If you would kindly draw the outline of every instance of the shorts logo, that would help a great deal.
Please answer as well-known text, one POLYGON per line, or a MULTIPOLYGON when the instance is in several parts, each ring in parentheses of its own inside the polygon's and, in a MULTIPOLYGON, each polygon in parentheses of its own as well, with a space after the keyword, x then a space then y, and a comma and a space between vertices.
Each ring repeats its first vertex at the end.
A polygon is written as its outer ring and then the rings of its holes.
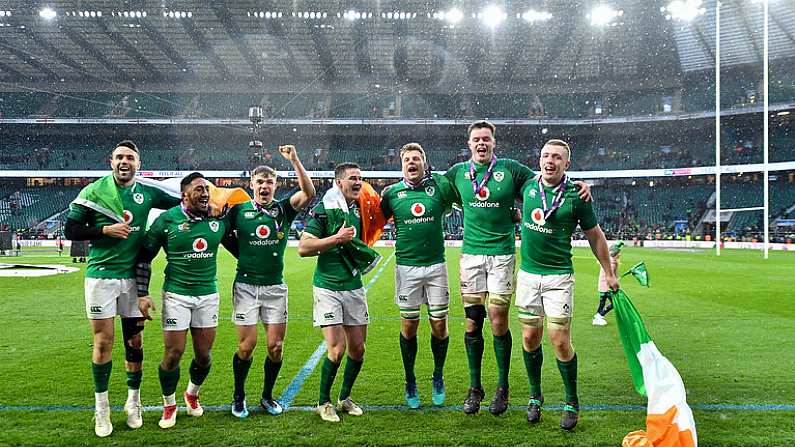
POLYGON ((324 314, 324 319, 329 320, 334 319, 334 314, 330 312, 324 314))
POLYGON ((235 319, 239 321, 245 320, 245 314, 244 314, 239 313, 235 314, 235 319))
POLYGON ((529 193, 529 197, 531 198, 535 198, 537 194, 537 193, 536 189, 531 189, 529 193))
POLYGON ((123 215, 123 221, 125 224, 129 224, 133 222, 134 217, 133 213, 128 210, 124 210, 123 215))
POLYGON ((253 219, 255 216, 256 215, 255 212, 251 211, 249 211, 244 213, 244 218, 249 219, 253 219))
POLYGON ((194 240, 193 244, 193 248, 194 252, 203 252, 208 248, 208 244, 206 240, 203 238, 198 238, 194 240))
POLYGON ((166 318, 165 320, 165 324, 168 325, 172 326, 177 324, 177 319, 175 318, 166 318))
POLYGON ((411 212, 415 217, 419 217, 424 215, 426 210, 425 206, 421 203, 414 203, 411 207, 411 212))
POLYGON ((91 313, 101 313, 102 311, 102 306, 90 306, 89 311, 91 313))
POLYGON ((398 301, 401 302, 407 302, 408 300, 408 296, 406 295, 399 295, 398 297, 398 301))
POLYGON ((495 173, 494 171, 494 179, 498 182, 502 182, 504 179, 504 172, 500 171, 496 171, 495 173))
POLYGON ((483 201, 487 201, 490 196, 490 191, 487 186, 483 186, 475 196, 478 200, 483 201))
POLYGON ((432 186, 427 186, 425 189, 426 194, 430 197, 434 196, 435 192, 435 188, 432 186))
POLYGON ((218 222, 212 221, 214 222, 209 222, 209 228, 214 232, 218 232, 220 225, 218 222))
POLYGON ((136 203, 140 205, 141 204, 144 202, 144 198, 143 194, 139 193, 134 193, 133 195, 133 199, 136 203))
POLYGON ((406 191, 401 191, 397 193, 397 197, 398 199, 402 199, 407 197, 407 195, 406 191))
POLYGON ((531 213, 531 218, 534 223, 538 225, 543 226, 545 223, 544 215, 542 210, 539 208, 535 208, 531 213))
POLYGON ((568 314, 569 313, 571 312, 571 308, 569 304, 567 303, 566 302, 563 306, 563 311, 568 314))
POLYGON ((256 229, 255 233, 258 238, 263 239, 264 239, 268 238, 271 232, 270 228, 266 225, 259 225, 256 229))

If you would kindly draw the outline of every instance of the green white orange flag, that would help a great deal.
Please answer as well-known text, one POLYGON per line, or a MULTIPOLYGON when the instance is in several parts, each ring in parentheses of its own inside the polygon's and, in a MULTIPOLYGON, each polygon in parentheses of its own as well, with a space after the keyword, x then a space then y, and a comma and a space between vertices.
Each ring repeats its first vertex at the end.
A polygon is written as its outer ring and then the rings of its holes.
MULTIPOLYGON (((378 194, 365 182, 362 188, 362 192, 368 191, 360 196, 358 210, 363 234, 342 246, 342 258, 352 275, 361 274, 366 274, 376 267, 383 257, 368 245, 375 242, 373 236, 377 233, 380 237, 380 230, 383 226, 383 219, 381 211, 374 208, 379 202, 378 194), (372 219, 376 214, 381 216, 380 227, 375 228, 372 219), (370 239, 365 243, 364 238, 370 239), (365 223, 370 226, 365 228, 365 223)), ((348 204, 339 186, 335 185, 327 191, 322 199, 327 219, 327 225, 329 233, 335 233, 344 225, 350 226, 352 223, 348 221, 348 204)))
MULTIPOLYGON (((93 182, 82 189, 73 203, 92 209, 118 222, 124 222, 123 215, 124 211, 120 196, 112 174, 103 177, 93 182)), ((215 187, 210 181, 210 202, 213 210, 219 213, 225 209, 237 204, 252 200, 243 188, 223 188, 215 187)), ((142 177, 137 177, 136 182, 156 188, 176 198, 181 197, 180 186, 181 178, 174 178, 163 180, 158 180, 142 177)))
POLYGON ((625 293, 620 290, 613 295, 613 301, 619 333, 627 358, 635 389, 639 394, 648 396, 646 429, 629 433, 622 442, 622 447, 694 447, 698 445, 695 424, 692 412, 686 401, 686 392, 681 376, 669 360, 660 353, 648 333, 639 313, 625 293))
POLYGON ((641 261, 626 272, 622 276, 622 278, 630 274, 637 279, 641 286, 649 287, 649 276, 644 261, 641 261))

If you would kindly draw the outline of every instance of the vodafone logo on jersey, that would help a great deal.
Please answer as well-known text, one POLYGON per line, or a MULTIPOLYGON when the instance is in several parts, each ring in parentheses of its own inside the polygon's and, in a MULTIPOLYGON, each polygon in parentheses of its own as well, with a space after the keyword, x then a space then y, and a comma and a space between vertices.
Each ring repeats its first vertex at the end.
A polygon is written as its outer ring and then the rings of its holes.
POLYGON ((208 248, 208 244, 206 240, 203 238, 198 238, 194 240, 193 244, 193 248, 194 252, 203 252, 208 248))
POLYGON ((485 186, 483 186, 475 195, 476 198, 481 201, 487 201, 490 196, 490 190, 485 186))
POLYGON ((133 222, 134 217, 133 213, 128 210, 124 210, 123 215, 123 221, 125 224, 129 224, 133 222))
POLYGON ((270 228, 266 225, 259 225, 256 229, 255 234, 258 238, 263 239, 267 239, 269 236, 271 232, 270 228))
POLYGON ((420 217, 424 215, 426 210, 425 206, 421 203, 414 203, 411 207, 411 213, 416 217, 420 217))
POLYGON ((545 223, 544 215, 543 211, 539 208, 535 208, 531 213, 531 218, 534 223, 538 225, 543 226, 545 223))

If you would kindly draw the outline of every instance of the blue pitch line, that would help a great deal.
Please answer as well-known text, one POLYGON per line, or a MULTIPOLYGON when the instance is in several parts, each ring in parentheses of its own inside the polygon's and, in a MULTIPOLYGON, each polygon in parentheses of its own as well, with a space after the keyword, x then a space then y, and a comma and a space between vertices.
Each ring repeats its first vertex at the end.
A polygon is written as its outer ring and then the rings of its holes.
POLYGON ((285 410, 289 409, 294 399, 301 389, 303 384, 319 362, 326 351, 327 347, 325 341, 322 341, 311 356, 306 362, 289 384, 278 400, 281 403, 285 410))
MULTIPOLYGON (((311 356, 306 362, 289 384, 278 400, 281 403, 285 410, 289 409, 294 399, 301 389, 306 380, 316 367, 325 353, 327 347, 325 341, 322 341, 311 356)), ((389 263, 396 253, 393 251, 387 259, 382 264, 364 288, 366 293, 380 276, 384 269, 389 263)))
MULTIPOLYGON (((693 404, 689 406, 694 410, 719 411, 795 411, 795 404, 693 404)), ((87 411, 94 411, 94 406, 60 405, 0 405, 0 411, 66 411, 70 412, 87 411)), ((447 412, 462 412, 462 406, 436 406, 424 407, 419 410, 410 409, 404 405, 360 405, 364 410, 373 411, 394 411, 410 413, 418 413, 438 411, 447 412)), ((584 411, 646 411, 646 406, 639 405, 593 404, 595 405, 584 405, 580 408, 584 411)), ((229 412, 230 405, 213 405, 203 407, 205 411, 222 412, 229 412)), ((293 406, 288 409, 285 404, 286 411, 293 411, 310 412, 315 411, 315 406, 293 406)), ((163 406, 145 406, 144 411, 163 411, 163 406)), ((548 410, 562 410, 563 405, 545 405, 544 408, 548 410)), ((256 413, 265 412, 258 406, 249 407, 249 412, 256 413)), ((525 410, 526 406, 518 405, 511 405, 510 410, 525 410)), ((113 406, 112 411, 123 411, 123 406, 113 406)), ((186 408, 179 407, 180 412, 186 408)))

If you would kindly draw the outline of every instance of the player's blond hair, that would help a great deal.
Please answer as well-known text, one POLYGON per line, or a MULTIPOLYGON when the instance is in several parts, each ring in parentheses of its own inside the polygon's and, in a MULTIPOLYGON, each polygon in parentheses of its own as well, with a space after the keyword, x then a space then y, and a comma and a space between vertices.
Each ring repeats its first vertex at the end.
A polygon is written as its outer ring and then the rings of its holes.
POLYGON ((401 160, 406 152, 415 151, 420 152, 423 162, 426 162, 426 155, 424 150, 419 143, 408 143, 401 147, 400 154, 401 160))
POLYGON ((251 172, 251 176, 252 180, 255 176, 263 176, 267 178, 277 177, 277 172, 271 167, 262 165, 257 167, 251 172))

